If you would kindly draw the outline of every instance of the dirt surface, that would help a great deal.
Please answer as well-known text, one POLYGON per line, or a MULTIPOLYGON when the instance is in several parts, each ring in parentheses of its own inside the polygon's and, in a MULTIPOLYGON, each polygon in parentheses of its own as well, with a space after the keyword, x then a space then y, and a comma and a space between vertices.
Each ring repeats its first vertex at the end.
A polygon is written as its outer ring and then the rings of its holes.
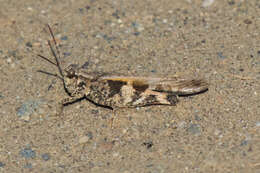
POLYGON ((30 0, 1 0, 0 15, 0 136, 0 172, 121 172, 125 173, 136 172, 156 173, 171 172, 260 172, 260 27, 260 1, 256 0, 245 1, 239 0, 219 0, 208 4, 204 1, 186 0, 142 0, 123 1, 105 0, 38 1, 30 0), (210 84, 208 92, 189 97, 181 97, 178 105, 174 107, 156 106, 125 110, 119 112, 115 129, 111 129, 109 125, 112 113, 109 109, 98 107, 84 100, 65 107, 63 116, 55 116, 57 103, 67 96, 59 80, 51 76, 36 72, 40 69, 57 74, 57 69, 52 65, 36 57, 36 53, 48 57, 52 57, 46 41, 51 38, 45 27, 47 23, 51 25, 63 56, 62 63, 63 68, 72 63, 83 64, 87 71, 113 72, 141 76, 167 76, 180 75, 205 78, 210 84))

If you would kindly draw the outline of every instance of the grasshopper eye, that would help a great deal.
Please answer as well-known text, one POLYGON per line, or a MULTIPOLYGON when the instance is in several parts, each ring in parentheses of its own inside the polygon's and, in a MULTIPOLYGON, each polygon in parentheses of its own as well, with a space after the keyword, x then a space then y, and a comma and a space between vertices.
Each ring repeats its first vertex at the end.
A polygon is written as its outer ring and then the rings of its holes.
POLYGON ((67 71, 66 70, 66 75, 68 78, 72 78, 76 76, 75 73, 75 71, 71 70, 67 71))
POLYGON ((69 65, 65 70, 66 74, 66 75, 68 78, 72 78, 76 76, 76 72, 78 68, 78 65, 74 64, 69 65))
POLYGON ((86 83, 83 81, 82 81, 78 83, 78 87, 82 88, 82 87, 86 86, 86 83))

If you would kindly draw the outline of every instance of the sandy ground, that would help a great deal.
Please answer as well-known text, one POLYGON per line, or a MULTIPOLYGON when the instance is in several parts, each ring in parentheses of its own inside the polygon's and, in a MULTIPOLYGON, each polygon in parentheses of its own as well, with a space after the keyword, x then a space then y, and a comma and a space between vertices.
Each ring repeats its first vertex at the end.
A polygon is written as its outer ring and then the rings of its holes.
POLYGON ((173 172, 260 172, 260 32, 260 1, 256 0, 245 1, 239 0, 219 0, 207 5, 204 1, 186 0, 143 0, 122 1, 106 0, 73 0, 67 1, 1 0, 0 15, 0 136, 0 172, 121 172, 125 173, 138 172, 154 173, 173 172), (98 107, 84 100, 65 107, 63 116, 55 116, 57 103, 66 96, 60 81, 52 76, 36 73, 39 69, 55 73, 57 69, 52 65, 36 57, 36 53, 51 57, 46 41, 50 36, 45 27, 47 23, 51 25, 63 56, 61 60, 63 68, 72 63, 84 64, 87 71, 113 72, 141 76, 165 76, 182 75, 190 77, 204 77, 210 84, 208 92, 193 96, 180 98, 180 102, 176 107, 156 106, 119 111, 116 128, 111 129, 109 124, 112 114, 110 110, 98 107))

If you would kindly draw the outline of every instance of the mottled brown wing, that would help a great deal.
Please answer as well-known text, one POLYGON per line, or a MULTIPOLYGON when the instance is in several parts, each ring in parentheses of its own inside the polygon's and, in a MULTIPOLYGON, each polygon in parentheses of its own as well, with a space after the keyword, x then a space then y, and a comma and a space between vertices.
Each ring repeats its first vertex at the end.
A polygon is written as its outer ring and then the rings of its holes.
POLYGON ((178 95, 187 95, 199 93, 207 90, 208 88, 208 83, 202 79, 191 79, 173 78, 166 78, 158 81, 150 82, 149 83, 149 89, 156 91, 163 92, 170 92, 175 93, 178 95))
POLYGON ((138 90, 139 91, 144 91, 147 89, 153 90, 154 91, 172 93, 178 95, 187 95, 199 93, 207 90, 208 88, 208 83, 202 79, 187 79, 175 77, 169 78, 159 78, 143 77, 123 76, 105 76, 100 78, 103 80, 107 80, 116 81, 126 82, 128 85, 132 85, 134 89, 138 90))

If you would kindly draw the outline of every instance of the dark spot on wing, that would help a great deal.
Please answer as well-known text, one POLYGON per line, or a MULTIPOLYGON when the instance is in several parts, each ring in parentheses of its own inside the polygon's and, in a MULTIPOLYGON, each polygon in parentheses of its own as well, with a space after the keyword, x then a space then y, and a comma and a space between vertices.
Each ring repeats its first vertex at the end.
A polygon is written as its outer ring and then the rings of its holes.
POLYGON ((176 104, 178 101, 177 96, 175 95, 167 95, 167 102, 168 100, 171 105, 176 105, 176 104))
POLYGON ((135 80, 137 81, 133 81, 133 88, 138 91, 140 92, 144 92, 149 86, 149 85, 141 81, 135 80))
POLYGON ((155 95, 149 95, 145 100, 146 105, 152 105, 159 104, 159 102, 156 97, 155 95))
POLYGON ((133 103, 140 99, 142 97, 141 93, 143 93, 136 90, 132 96, 132 101, 130 102, 134 102, 133 103))
MULTIPOLYGON (((145 99, 146 105, 161 105, 165 103, 162 103, 158 100, 156 95, 150 95, 145 99)), ((176 105, 177 101, 178 103, 177 96, 175 95, 167 95, 167 98, 166 98, 169 103, 171 103, 168 105, 176 105)))
POLYGON ((123 81, 119 81, 107 80, 110 90, 109 97, 113 97, 115 94, 119 94, 121 90, 122 86, 126 85, 127 83, 123 81))

